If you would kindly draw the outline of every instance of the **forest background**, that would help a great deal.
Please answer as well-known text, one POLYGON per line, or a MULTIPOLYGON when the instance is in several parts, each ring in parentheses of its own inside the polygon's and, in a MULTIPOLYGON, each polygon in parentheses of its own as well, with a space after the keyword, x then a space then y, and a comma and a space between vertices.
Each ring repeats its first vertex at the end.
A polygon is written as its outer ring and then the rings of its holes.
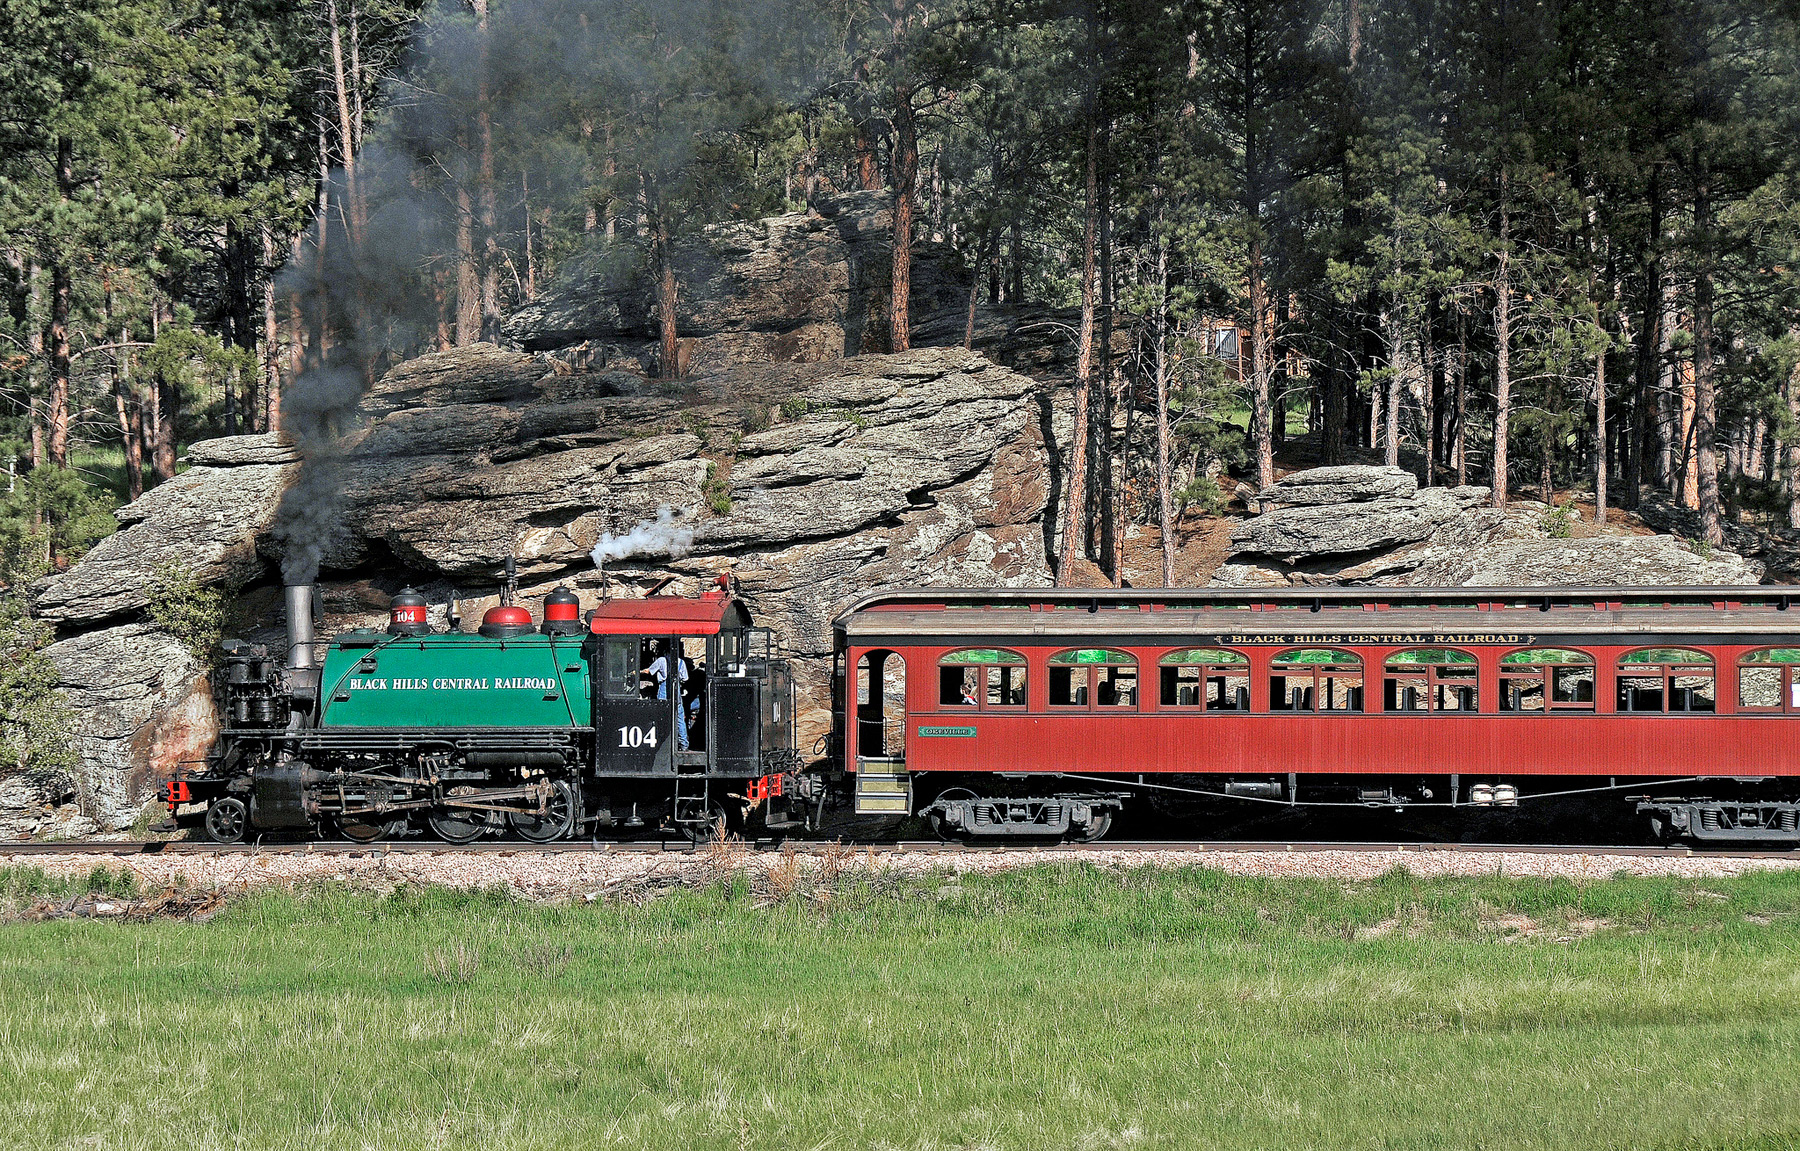
MULTIPOLYGON (((221 434, 284 429, 303 438, 390 364, 417 353, 497 338, 503 320, 574 262, 604 261, 645 276, 657 299, 660 376, 679 374, 680 237, 713 222, 761 218, 846 191, 885 191, 896 206, 887 347, 908 348, 911 253, 920 239, 948 245, 971 278, 970 306, 1068 308, 1075 414, 1060 570, 1082 555, 1116 578, 1129 524, 1173 525, 1190 505, 1219 506, 1218 465, 1267 485, 1285 440, 1304 436, 1321 463, 1382 456, 1433 483, 1489 483, 1498 506, 1526 487, 1582 490, 1600 519, 1658 489, 1697 510, 1707 546, 1735 519, 1800 529, 1800 2, 1787 0, 769 0, 0 0, 0 582, 7 589, 5 675, 29 685, 40 635, 16 599, 30 579, 69 562, 115 527, 111 508, 174 476, 184 443, 221 434)), ((0 684, 17 758, 31 755, 34 693, 0 684)), ((1173 571, 1176 532, 1163 531, 1165 573, 1173 571)))

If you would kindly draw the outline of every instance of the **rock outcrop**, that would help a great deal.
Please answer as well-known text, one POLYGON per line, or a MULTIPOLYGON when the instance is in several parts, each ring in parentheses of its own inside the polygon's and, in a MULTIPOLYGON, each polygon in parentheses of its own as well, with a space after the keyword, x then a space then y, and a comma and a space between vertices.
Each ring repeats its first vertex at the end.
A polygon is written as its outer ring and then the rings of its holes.
MULTIPOLYGON (((528 600, 565 581, 595 603, 603 578, 588 555, 603 533, 621 534, 667 509, 694 532, 691 553, 635 555, 609 564, 605 575, 618 595, 670 574, 691 592, 723 570, 738 578, 760 622, 773 626, 799 662, 806 744, 825 728, 831 610, 862 590, 912 583, 1025 586, 1049 583, 1045 515, 1054 480, 1044 436, 1050 408, 1033 380, 957 348, 809 364, 748 366, 705 373, 672 386, 617 372, 571 373, 534 355, 479 345, 403 363, 379 383, 363 404, 367 419, 343 463, 343 526, 328 552, 321 582, 329 630, 383 620, 390 596, 410 582, 431 597, 438 622, 453 595, 471 618, 493 602, 498 566, 516 552, 528 600)), ((278 559, 266 535, 281 489, 296 466, 284 447, 257 436, 195 444, 189 470, 118 513, 124 529, 36 591, 39 610, 63 636, 50 650, 82 721, 81 793, 103 828, 132 821, 156 772, 203 753, 215 730, 204 670, 185 649, 142 619, 149 588, 167 563, 181 562, 207 582, 234 586, 232 632, 271 641, 279 635, 278 559)))
POLYGON ((1318 584, 1365 584, 1399 586, 1618 586, 1755 584, 1763 578, 1762 564, 1722 551, 1702 556, 1669 536, 1606 535, 1552 540, 1543 524, 1547 506, 1520 500, 1505 512, 1487 506, 1490 492, 1486 487, 1418 488, 1415 477, 1397 467, 1339 466, 1292 473, 1253 497, 1263 511, 1232 531, 1233 553, 1214 575, 1213 586, 1284 586, 1318 584))

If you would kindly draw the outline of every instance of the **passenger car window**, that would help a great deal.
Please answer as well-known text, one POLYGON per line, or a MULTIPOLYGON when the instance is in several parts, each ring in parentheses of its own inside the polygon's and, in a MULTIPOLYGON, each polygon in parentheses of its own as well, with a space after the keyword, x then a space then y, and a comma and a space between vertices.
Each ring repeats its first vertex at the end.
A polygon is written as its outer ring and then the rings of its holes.
POLYGON ((1279 652, 1271 661, 1270 690, 1270 708, 1275 711, 1360 712, 1364 706, 1364 687, 1362 662, 1359 656, 1341 649, 1303 648, 1279 652))
POLYGON ((1026 706, 1026 660, 1017 653, 1001 649, 964 649, 946 654, 939 662, 939 704, 945 707, 991 708, 1000 709, 1026 706))
POLYGON ((1620 712, 1711 712, 1715 710, 1715 682, 1712 658, 1702 652, 1681 648, 1650 648, 1628 653, 1621 657, 1618 668, 1617 705, 1620 712))
POLYGON ((1746 654, 1739 663, 1739 707, 1744 710, 1767 711, 1800 714, 1800 648, 1771 648, 1746 654))
POLYGON ((1593 658, 1585 652, 1555 648, 1536 648, 1512 652, 1501 658, 1500 709, 1504 712, 1547 714, 1555 712, 1591 712, 1595 710, 1595 667, 1593 658))
POLYGON ((1393 653, 1384 663, 1384 710, 1391 712, 1475 712, 1478 708, 1478 669, 1475 657, 1462 650, 1441 648, 1423 648, 1393 653))
POLYGON ((1086 648, 1060 652, 1051 656, 1048 662, 1050 705, 1062 707, 1083 707, 1092 709, 1136 707, 1138 700, 1138 667, 1136 659, 1128 653, 1110 649, 1086 648))
POLYGON ((1188 648, 1167 653, 1159 659, 1160 706, 1177 708, 1197 708, 1209 711, 1249 711, 1249 662, 1246 656, 1231 650, 1204 648, 1188 648))

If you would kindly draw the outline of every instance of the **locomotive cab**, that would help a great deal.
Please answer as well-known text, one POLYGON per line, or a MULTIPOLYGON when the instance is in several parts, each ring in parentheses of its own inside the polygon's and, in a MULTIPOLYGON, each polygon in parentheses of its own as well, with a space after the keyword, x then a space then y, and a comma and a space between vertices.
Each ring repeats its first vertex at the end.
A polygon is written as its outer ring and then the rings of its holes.
POLYGON ((760 770, 764 687, 772 665, 768 630, 751 628, 749 614, 741 603, 720 588, 693 599, 665 597, 609 602, 590 613, 589 632, 583 647, 593 683, 591 722, 595 732, 593 771, 606 776, 668 776, 687 768, 722 774, 749 774, 760 770), (763 655, 752 661, 753 639, 763 655))

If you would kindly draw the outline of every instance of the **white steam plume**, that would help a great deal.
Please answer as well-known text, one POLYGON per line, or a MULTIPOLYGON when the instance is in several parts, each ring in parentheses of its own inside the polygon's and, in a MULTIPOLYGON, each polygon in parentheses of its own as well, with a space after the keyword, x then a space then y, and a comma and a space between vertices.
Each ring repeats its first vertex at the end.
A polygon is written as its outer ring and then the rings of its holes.
POLYGON ((596 566, 602 566, 609 560, 618 560, 637 555, 660 554, 679 560, 693 549, 695 529, 680 522, 670 505, 661 505, 655 519, 641 522, 622 535, 604 533, 590 554, 596 566))

